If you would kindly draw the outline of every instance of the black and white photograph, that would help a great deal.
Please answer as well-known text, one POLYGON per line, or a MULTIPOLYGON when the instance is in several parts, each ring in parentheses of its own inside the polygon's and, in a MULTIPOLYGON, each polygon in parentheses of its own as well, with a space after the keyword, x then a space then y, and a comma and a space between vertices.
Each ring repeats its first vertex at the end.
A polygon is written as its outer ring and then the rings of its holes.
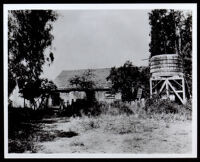
POLYGON ((185 4, 176 4, 171 3, 167 4, 19 4, 4 4, 4 92, 4 158, 153 158, 186 158, 197 157, 197 14, 197 4, 193 3, 185 4))

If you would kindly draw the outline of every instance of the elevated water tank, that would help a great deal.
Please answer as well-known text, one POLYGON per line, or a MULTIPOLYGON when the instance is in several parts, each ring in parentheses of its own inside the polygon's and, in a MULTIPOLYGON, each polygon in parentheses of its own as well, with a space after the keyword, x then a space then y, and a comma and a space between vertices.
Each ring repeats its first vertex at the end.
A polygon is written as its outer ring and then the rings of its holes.
POLYGON ((159 55, 153 56, 150 60, 150 72, 152 77, 162 77, 179 76, 183 76, 183 69, 182 62, 180 58, 177 54, 161 54, 163 55, 159 55))

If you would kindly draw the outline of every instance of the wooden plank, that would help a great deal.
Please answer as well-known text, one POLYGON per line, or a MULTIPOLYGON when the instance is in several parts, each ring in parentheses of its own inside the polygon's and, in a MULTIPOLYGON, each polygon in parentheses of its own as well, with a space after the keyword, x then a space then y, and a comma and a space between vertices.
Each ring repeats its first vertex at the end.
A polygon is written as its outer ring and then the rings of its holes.
POLYGON ((183 91, 181 90, 176 90, 177 93, 183 93, 183 91))
POLYGON ((179 58, 173 58, 175 59, 169 58, 164 58, 160 59, 154 59, 150 60, 150 63, 155 63, 155 64, 160 62, 163 63, 182 63, 182 60, 179 58))
POLYGON ((178 54, 159 54, 161 55, 156 55, 152 57, 151 58, 151 59, 155 59, 166 58, 175 58, 179 57, 178 54))
POLYGON ((159 92, 160 93, 161 93, 163 89, 166 84, 166 79, 163 83, 163 84, 159 92))
POLYGON ((150 98, 152 98, 152 78, 150 78, 150 98))
POLYGON ((184 78, 182 78, 182 82, 183 94, 183 104, 185 104, 186 98, 185 93, 186 95, 185 90, 185 85, 184 78))
POLYGON ((151 89, 153 89, 163 80, 161 80, 151 89))
POLYGON ((170 59, 167 60, 166 59, 162 60, 154 60, 150 61, 150 65, 154 65, 163 64, 182 64, 182 61, 178 59, 174 60, 170 59))
MULTIPOLYGON (((183 76, 183 73, 181 73, 173 72, 175 73, 171 72, 155 72, 157 73, 152 73, 152 77, 160 77, 164 76, 171 77, 176 75, 180 75, 183 76)), ((165 80, 165 79, 164 78, 164 80, 165 80)))
POLYGON ((115 99, 115 94, 112 94, 111 92, 107 92, 104 94, 106 99, 115 99))
POLYGON ((150 67, 154 67, 165 66, 173 66, 182 67, 182 64, 180 63, 159 63, 157 64, 150 64, 150 67))
POLYGON ((138 88, 137 95, 136 99, 137 98, 140 99, 142 95, 142 88, 138 88))
POLYGON ((183 72, 183 69, 181 68, 174 68, 168 67, 170 68, 166 67, 163 67, 165 68, 158 68, 150 69, 151 74, 152 73, 157 72, 183 72))
POLYGON ((167 79, 166 86, 166 93, 168 99, 169 97, 169 87, 167 83, 168 81, 167 79))
POLYGON ((174 79, 171 80, 173 81, 181 87, 184 88, 182 87, 184 86, 179 83, 174 79))
POLYGON ((175 73, 170 73, 166 72, 168 73, 163 73, 162 75, 159 73, 153 73, 151 76, 152 80, 165 80, 165 78, 161 76, 165 76, 169 79, 179 79, 183 77, 183 73, 177 73, 179 74, 175 73))
POLYGON ((176 91, 169 81, 167 81, 167 82, 174 92, 181 102, 183 105, 184 103, 184 102, 182 98, 180 96, 176 91))
POLYGON ((181 69, 181 72, 183 67, 182 66, 172 65, 166 64, 168 65, 162 65, 150 66, 150 70, 155 69, 160 69, 162 68, 167 69, 181 69))

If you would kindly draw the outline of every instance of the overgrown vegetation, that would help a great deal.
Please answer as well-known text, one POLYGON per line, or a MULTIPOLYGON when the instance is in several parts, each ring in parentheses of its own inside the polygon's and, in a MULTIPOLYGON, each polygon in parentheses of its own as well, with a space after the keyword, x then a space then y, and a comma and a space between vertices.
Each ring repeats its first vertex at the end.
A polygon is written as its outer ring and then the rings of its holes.
POLYGON ((53 38, 54 38, 51 32, 53 27, 52 23, 56 20, 58 16, 57 13, 51 10, 10 10, 8 13, 8 93, 10 97, 15 87, 18 86, 19 90, 23 98, 29 100, 33 107, 36 108, 36 103, 35 99, 41 95, 43 89, 48 89, 47 85, 52 84, 51 88, 56 86, 52 82, 45 78, 40 78, 43 71, 43 65, 46 63, 50 65, 54 61, 54 56, 50 47, 51 47, 53 38))
POLYGON ((8 112, 8 130, 9 130, 8 134, 9 144, 8 142, 9 148, 9 152, 15 152, 20 153, 25 151, 29 151, 33 152, 37 149, 35 148, 34 147, 34 138, 36 137, 36 133, 41 131, 42 123, 42 119, 45 118, 52 117, 54 113, 53 111, 49 109, 35 110, 28 108, 15 108, 9 107, 8 112))
POLYGON ((168 101, 162 100, 157 100, 157 104, 149 101, 149 105, 153 107, 147 109, 141 102, 137 102, 131 105, 130 104, 120 103, 110 105, 110 107, 106 106, 106 104, 102 104, 103 108, 103 112, 97 117, 84 115, 81 117, 70 117, 70 129, 76 132, 82 133, 88 130, 97 129, 101 129, 106 132, 110 132, 116 134, 120 134, 137 133, 141 131, 151 131, 158 128, 158 124, 162 121, 165 123, 171 122, 191 120, 191 113, 190 104, 184 106, 182 105, 178 105, 174 103, 168 101), (162 112, 159 110, 164 110, 165 107, 167 110, 162 112), (153 106, 157 106, 157 110, 154 109, 153 106), (120 107, 124 107, 124 109, 120 110, 120 107), (151 125, 146 121, 151 121, 151 125), (165 105, 162 103, 166 102, 165 105))
POLYGON ((69 80, 70 84, 76 88, 84 90, 86 94, 86 99, 88 102, 88 103, 92 105, 96 100, 95 95, 94 86, 95 88, 95 82, 91 79, 95 76, 94 75, 90 69, 86 70, 82 75, 80 75, 75 76, 69 80))
POLYGON ((109 75, 107 78, 107 80, 111 81, 112 85, 112 91, 113 93, 120 92, 122 95, 122 101, 130 101, 128 102, 135 100, 137 96, 137 92, 138 88, 142 88, 143 90, 143 97, 145 97, 145 98, 149 96, 149 78, 150 74, 149 69, 148 67, 138 67, 133 65, 132 62, 128 61, 126 61, 123 66, 116 68, 117 67, 112 67, 109 75))
POLYGON ((44 124, 49 124, 56 123, 56 118, 52 117, 66 116, 70 113, 66 111, 64 112, 66 113, 55 115, 52 109, 35 110, 35 111, 29 108, 9 108, 9 152, 19 152, 17 153, 28 151, 32 152, 36 152, 40 148, 35 147, 35 142, 52 141, 56 138, 61 138, 65 137, 70 138, 78 135, 88 130, 101 129, 106 132, 117 134, 137 133, 141 131, 151 131, 158 127, 158 123, 162 121, 167 122, 183 121, 192 119, 192 109, 191 101, 188 101, 186 105, 179 105, 175 103, 168 100, 161 100, 157 98, 153 98, 146 101, 146 103, 143 101, 138 101, 130 103, 126 102, 115 102, 110 104, 105 102, 101 102, 96 105, 96 107, 92 107, 91 110, 87 109, 87 114, 86 112, 76 111, 81 114, 76 114, 73 108, 71 112, 72 113, 77 115, 71 116, 66 117, 67 120, 63 120, 64 123, 70 123, 70 128, 67 130, 53 131, 52 130, 50 134, 47 130, 43 130, 44 124), (151 120, 151 125, 143 123, 148 120, 151 120))
MULTIPOLYGON (((44 105, 46 104, 45 99, 49 93, 43 93, 44 90, 48 92, 56 89, 55 84, 47 79, 39 78, 42 71, 42 67, 46 62, 50 64, 55 59, 52 52, 48 55, 44 55, 44 50, 51 45, 53 38, 50 32, 53 29, 51 23, 57 19, 57 15, 52 11, 28 11, 10 11, 8 24, 9 28, 8 36, 9 42, 9 65, 8 69, 9 83, 9 96, 17 85, 23 97, 31 102, 34 108, 36 107, 35 98, 41 96, 41 103, 39 107, 44 108, 35 110, 28 108, 12 108, 10 102, 8 110, 8 124, 9 152, 21 153, 26 151, 37 152, 34 142, 52 141, 56 138, 71 138, 80 134, 88 130, 101 129, 106 132, 117 134, 125 134, 151 131, 158 128, 158 122, 163 121, 168 122, 192 120, 192 104, 190 99, 186 105, 180 105, 167 99, 161 99, 157 96, 150 98, 145 101, 137 101, 133 102, 136 98, 138 88, 143 88, 143 97, 147 98, 149 95, 149 67, 135 67, 129 60, 122 66, 117 68, 113 66, 107 79, 112 82, 112 93, 121 92, 122 96, 122 101, 118 101, 111 103, 101 102, 97 102, 95 98, 95 84, 92 78, 94 77, 91 70, 86 71, 82 75, 74 77, 70 79, 70 84, 75 87, 84 90, 86 94, 86 98, 82 100, 78 100, 71 105, 55 114, 54 109, 46 109, 44 105), (49 132, 43 129, 44 124, 50 124, 54 123, 53 117, 66 117, 70 123, 70 127, 68 131, 64 131, 58 130, 49 132), (35 24, 40 25, 35 28, 35 24), (154 121, 149 124, 149 120, 154 121)), ((182 13, 172 10, 153 10, 149 15, 151 29, 151 38, 150 49, 151 57, 158 54, 177 53, 182 58, 186 80, 189 80, 189 90, 191 93, 191 80, 192 70, 191 65, 192 39, 191 34, 192 17, 190 14, 181 21, 183 17, 182 13)), ((54 105, 58 105, 60 98, 58 93, 53 96, 54 105)), ((74 142, 73 146, 85 146, 80 142, 74 142)))
POLYGON ((60 116, 68 116, 66 117, 77 116, 88 115, 96 116, 100 114, 101 110, 101 105, 96 101, 91 102, 93 103, 88 103, 87 99, 78 99, 80 100, 76 100, 76 102, 72 103, 73 104, 66 106, 68 107, 64 107, 64 109, 59 111, 58 114, 60 116))
POLYGON ((157 114, 177 114, 181 116, 181 115, 185 115, 186 118, 189 119, 191 118, 192 109, 192 105, 191 100, 188 100, 186 104, 187 105, 178 104, 175 102, 169 100, 171 99, 160 99, 159 96, 153 96, 153 97, 147 100, 144 108, 148 115, 157 114))

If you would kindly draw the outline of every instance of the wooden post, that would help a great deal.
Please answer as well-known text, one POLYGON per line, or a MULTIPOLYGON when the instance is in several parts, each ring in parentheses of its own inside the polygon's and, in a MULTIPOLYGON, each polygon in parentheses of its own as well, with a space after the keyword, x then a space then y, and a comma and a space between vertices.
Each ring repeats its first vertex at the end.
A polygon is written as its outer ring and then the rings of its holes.
POLYGON ((166 80, 165 80, 162 85, 159 91, 159 93, 161 93, 163 89, 166 84, 166 80))
POLYGON ((170 82, 169 81, 169 85, 173 91, 179 99, 180 100, 182 104, 184 104, 183 99, 181 97, 177 92, 170 82))
POLYGON ((150 77, 150 98, 152 98, 152 79, 150 77))
POLYGON ((167 78, 166 80, 166 94, 168 99, 169 97, 169 85, 168 84, 169 80, 167 78))
POLYGON ((185 85, 184 78, 182 78, 182 84, 183 96, 183 104, 187 103, 186 102, 186 98, 185 93, 186 95, 185 90, 185 85))

